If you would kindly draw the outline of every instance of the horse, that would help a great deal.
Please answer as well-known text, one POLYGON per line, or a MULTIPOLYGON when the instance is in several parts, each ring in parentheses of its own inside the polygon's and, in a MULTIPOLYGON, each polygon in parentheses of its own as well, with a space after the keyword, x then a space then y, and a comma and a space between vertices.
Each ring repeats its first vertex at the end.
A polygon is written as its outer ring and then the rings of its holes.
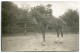
POLYGON ((61 42, 62 44, 63 36, 63 27, 66 23, 61 19, 58 19, 54 17, 51 17, 45 14, 46 15, 43 15, 36 10, 34 9, 32 10, 31 11, 31 16, 36 19, 36 20, 38 23, 38 25, 42 34, 43 38, 43 43, 41 44, 45 45, 45 32, 48 27, 50 27, 54 28, 57 34, 57 38, 55 42, 57 43, 59 39, 59 33, 61 33, 61 42))

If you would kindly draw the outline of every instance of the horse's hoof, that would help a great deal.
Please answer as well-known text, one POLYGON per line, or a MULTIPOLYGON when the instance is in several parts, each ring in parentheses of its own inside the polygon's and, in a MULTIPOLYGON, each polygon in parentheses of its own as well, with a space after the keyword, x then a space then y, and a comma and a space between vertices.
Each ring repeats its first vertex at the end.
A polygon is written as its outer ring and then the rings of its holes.
POLYGON ((59 42, 62 43, 64 42, 59 42))
POLYGON ((56 40, 55 43, 58 43, 56 40))
POLYGON ((44 47, 45 45, 45 43, 41 43, 43 44, 44 47))
POLYGON ((61 40, 60 43, 63 43, 63 40, 61 40))

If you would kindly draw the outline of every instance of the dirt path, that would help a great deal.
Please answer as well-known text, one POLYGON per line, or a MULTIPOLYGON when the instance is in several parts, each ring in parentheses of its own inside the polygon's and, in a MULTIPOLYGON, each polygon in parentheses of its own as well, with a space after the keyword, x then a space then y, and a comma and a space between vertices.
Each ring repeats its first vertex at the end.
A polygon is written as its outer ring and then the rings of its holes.
POLYGON ((52 33, 46 33, 46 44, 44 47, 42 44, 42 39, 43 41, 42 36, 41 34, 35 34, 37 33, 33 34, 35 33, 31 34, 25 34, 27 35, 19 34, 14 35, 16 36, 2 37, 2 51, 78 51, 79 49, 79 39, 78 41, 79 35, 77 34, 64 34, 64 39, 63 43, 55 43, 56 38, 56 34, 53 35, 52 33), (19 35, 20 35, 20 36, 19 37, 19 35))

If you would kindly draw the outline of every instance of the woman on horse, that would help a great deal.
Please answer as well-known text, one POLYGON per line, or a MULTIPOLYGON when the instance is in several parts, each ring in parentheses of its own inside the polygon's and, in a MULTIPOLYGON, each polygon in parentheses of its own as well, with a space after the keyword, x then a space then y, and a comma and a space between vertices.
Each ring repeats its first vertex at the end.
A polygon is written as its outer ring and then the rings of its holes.
POLYGON ((55 17, 52 15, 52 9, 51 8, 52 5, 51 4, 46 5, 46 9, 44 14, 45 19, 47 22, 50 25, 54 26, 54 25, 57 25, 54 22, 58 22, 55 20, 55 17), (52 24, 53 23, 53 24, 52 24))
POLYGON ((47 7, 46 12, 47 15, 52 16, 52 11, 51 6, 53 5, 49 4, 45 7, 47 7))

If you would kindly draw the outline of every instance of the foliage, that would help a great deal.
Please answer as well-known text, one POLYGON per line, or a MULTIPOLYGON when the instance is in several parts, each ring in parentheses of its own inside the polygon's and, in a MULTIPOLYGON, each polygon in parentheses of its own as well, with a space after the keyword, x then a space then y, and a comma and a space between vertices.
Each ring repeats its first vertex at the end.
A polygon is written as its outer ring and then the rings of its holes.
MULTIPOLYGON (((16 27, 17 28, 22 28, 26 26, 24 25, 29 26, 33 25, 31 23, 32 18, 31 20, 29 17, 29 13, 27 8, 25 9, 18 8, 14 3, 6 1, 3 1, 2 4, 1 8, 2 7, 1 13, 2 11, 2 29, 3 31, 8 31, 8 29, 7 29, 3 30, 5 26, 5 28, 8 27, 9 27, 10 30, 9 31, 14 28, 16 27), (27 23, 25 25, 25 20, 27 23), (11 27, 13 28, 10 28, 11 27)), ((13 32, 14 32, 14 31, 13 30, 13 32)))
POLYGON ((28 19, 27 18, 28 18, 28 9, 22 9, 17 7, 14 3, 11 2, 8 2, 6 1, 6 2, 5 1, 2 2, 2 21, 8 21, 10 25, 11 24, 12 26, 12 27, 14 22, 19 21, 20 23, 21 21, 27 21, 28 19), (12 24, 11 23, 12 23, 12 24))
POLYGON ((2 20, 9 21, 11 20, 11 22, 13 18, 14 19, 16 20, 16 17, 18 13, 15 11, 18 11, 17 6, 15 5, 11 2, 2 2, 2 18, 3 16, 2 20))
POLYGON ((71 27, 72 32, 78 32, 79 30, 79 14, 78 10, 67 9, 69 10, 65 12, 61 17, 67 24, 68 27, 71 27))
POLYGON ((79 14, 77 10, 74 10, 70 9, 64 13, 61 17, 67 24, 69 27, 79 27, 79 14))

